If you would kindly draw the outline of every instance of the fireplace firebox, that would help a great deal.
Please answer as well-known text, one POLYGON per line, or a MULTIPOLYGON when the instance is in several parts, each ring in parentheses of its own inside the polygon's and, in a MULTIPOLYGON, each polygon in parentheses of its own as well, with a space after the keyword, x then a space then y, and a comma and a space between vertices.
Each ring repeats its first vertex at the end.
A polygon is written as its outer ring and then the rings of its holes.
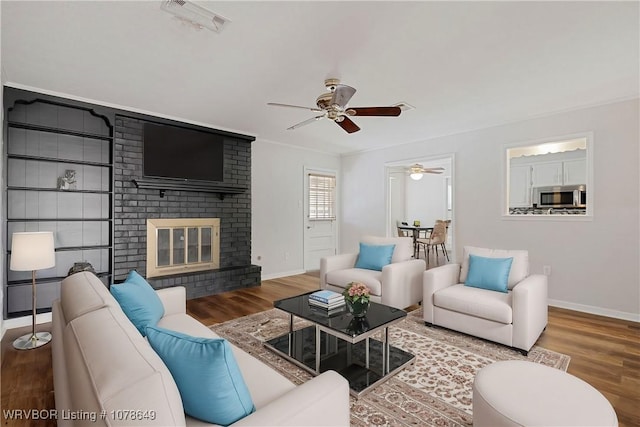
POLYGON ((220 236, 220 218, 191 218, 161 219, 147 219, 147 269, 146 274, 148 278, 215 269, 219 268, 220 236))

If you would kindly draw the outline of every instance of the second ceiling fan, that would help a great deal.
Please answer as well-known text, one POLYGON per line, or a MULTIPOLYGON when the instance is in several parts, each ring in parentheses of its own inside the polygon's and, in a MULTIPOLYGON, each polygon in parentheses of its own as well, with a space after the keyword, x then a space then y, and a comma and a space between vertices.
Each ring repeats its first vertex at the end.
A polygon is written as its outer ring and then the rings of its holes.
POLYGON ((420 180, 423 176, 423 174, 442 174, 445 169, 442 167, 431 167, 425 168, 422 164, 416 163, 407 168, 407 172, 413 180, 420 180))
POLYGON ((321 94, 316 101, 317 108, 278 103, 268 103, 268 105, 309 110, 313 112, 317 112, 321 114, 291 126, 286 130, 292 130, 321 119, 326 118, 332 120, 348 133, 354 133, 361 129, 349 118, 356 116, 399 116, 401 112, 401 108, 397 106, 381 107, 347 107, 348 103, 357 90, 349 85, 340 84, 340 80, 331 78, 325 80, 325 86, 328 92, 321 94))

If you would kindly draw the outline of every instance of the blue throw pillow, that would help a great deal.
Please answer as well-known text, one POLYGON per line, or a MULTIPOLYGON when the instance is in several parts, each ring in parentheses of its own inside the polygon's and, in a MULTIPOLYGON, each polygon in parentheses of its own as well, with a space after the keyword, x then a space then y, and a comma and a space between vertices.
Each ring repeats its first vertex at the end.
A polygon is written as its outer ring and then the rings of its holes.
POLYGON ((465 284, 467 286, 508 293, 508 279, 513 258, 488 258, 469 254, 469 268, 467 278, 465 284))
POLYGON ((185 413, 195 418, 211 423, 227 426, 256 411, 251 396, 240 371, 228 341, 220 338, 199 338, 157 327, 148 327, 147 337, 150 344, 166 365, 174 378, 181 396, 185 413))
POLYGON ((149 283, 135 271, 131 271, 128 275, 125 281, 121 284, 115 284, 110 287, 111 293, 120 305, 124 313, 140 332, 145 337, 147 326, 155 326, 164 315, 164 307, 159 297, 149 283))
POLYGON ((359 268, 373 270, 381 271, 384 266, 390 264, 393 254, 395 248, 395 244, 389 245, 371 245, 363 243, 360 243, 360 251, 356 263, 355 268, 359 268))

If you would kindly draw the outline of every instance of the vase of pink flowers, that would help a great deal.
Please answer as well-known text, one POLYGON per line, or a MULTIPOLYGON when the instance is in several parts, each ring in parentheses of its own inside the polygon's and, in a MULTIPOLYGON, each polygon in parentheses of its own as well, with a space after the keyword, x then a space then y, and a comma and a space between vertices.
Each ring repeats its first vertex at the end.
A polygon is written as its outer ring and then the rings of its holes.
POLYGON ((345 302, 350 313, 355 317, 364 317, 369 307, 370 299, 370 292, 367 286, 361 282, 350 282, 343 293, 345 298, 345 302))

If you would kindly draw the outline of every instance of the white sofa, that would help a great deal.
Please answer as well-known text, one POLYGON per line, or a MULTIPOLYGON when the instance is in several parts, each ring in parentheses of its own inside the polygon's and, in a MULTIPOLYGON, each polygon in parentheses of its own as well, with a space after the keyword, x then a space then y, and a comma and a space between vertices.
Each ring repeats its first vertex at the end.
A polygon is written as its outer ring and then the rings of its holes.
POLYGON ((423 310, 425 324, 441 326, 509 346, 519 350, 526 355, 546 327, 548 318, 547 277, 543 275, 529 275, 528 250, 497 250, 465 246, 462 264, 449 264, 428 270, 424 272, 423 294, 423 310), (464 285, 469 269, 469 254, 491 258, 513 258, 508 278, 508 293, 470 287, 464 285))
MULTIPOLYGON (((185 415, 179 391, 168 369, 120 308, 118 303, 99 279, 91 273, 80 272, 62 281, 60 300, 53 302, 53 334, 52 349, 55 401, 58 412, 58 426, 79 425, 136 425, 178 426, 209 425, 185 415), (95 422, 90 418, 97 415, 95 422)), ((334 371, 326 372, 299 386, 295 385, 271 368, 237 347, 233 347, 233 351, 256 408, 255 412, 231 425, 234 426, 308 426, 317 425, 348 426, 350 421, 348 382, 334 371)), ((157 290, 166 313, 157 326, 201 337, 218 337, 211 330, 186 314, 185 290, 182 286, 157 290)))
POLYGON ((358 253, 342 254, 322 258, 320 266, 320 285, 322 289, 327 289, 342 293, 350 282, 357 281, 365 283, 370 290, 372 301, 402 309, 418 303, 422 300, 422 275, 426 268, 426 262, 421 259, 413 259, 413 239, 409 237, 388 237, 364 236, 360 242, 371 245, 386 245, 395 244, 391 263, 383 267, 381 271, 355 268, 358 257, 358 253))

